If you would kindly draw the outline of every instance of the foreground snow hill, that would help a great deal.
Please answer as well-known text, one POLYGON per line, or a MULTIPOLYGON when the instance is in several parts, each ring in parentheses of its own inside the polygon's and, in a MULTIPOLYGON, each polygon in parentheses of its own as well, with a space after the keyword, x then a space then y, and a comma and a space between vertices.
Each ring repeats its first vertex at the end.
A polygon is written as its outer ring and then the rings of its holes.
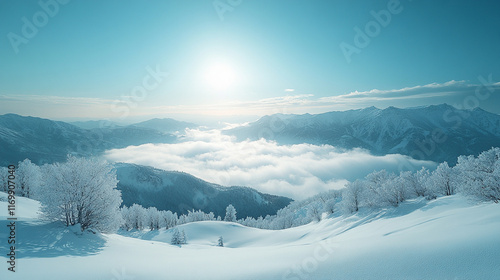
POLYGON ((500 205, 493 203, 476 203, 458 195, 440 198, 432 201, 420 200, 407 201, 396 208, 361 213, 348 217, 334 216, 300 227, 276 231, 248 228, 235 223, 217 222, 198 222, 178 226, 188 235, 188 244, 180 246, 170 245, 172 230, 120 232, 116 234, 98 234, 86 233, 78 235, 57 223, 42 222, 37 218, 38 202, 18 197, 17 248, 16 273, 8 272, 6 261, 7 246, 5 194, 0 192, 0 263, 0 279, 240 279, 498 279, 500 272, 500 205), (225 248, 216 246, 219 236, 223 236, 225 248))

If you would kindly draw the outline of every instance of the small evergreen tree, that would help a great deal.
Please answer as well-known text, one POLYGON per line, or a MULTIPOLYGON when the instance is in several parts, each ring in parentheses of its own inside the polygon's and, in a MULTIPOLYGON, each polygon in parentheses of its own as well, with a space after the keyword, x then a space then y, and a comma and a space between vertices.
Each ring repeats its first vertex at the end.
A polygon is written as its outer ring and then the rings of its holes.
POLYGON ((180 236, 180 244, 187 244, 187 236, 184 230, 182 230, 180 236))
POLYGON ((221 235, 218 240, 218 246, 220 247, 224 247, 223 241, 223 237, 221 235))
POLYGON ((181 235, 178 229, 176 228, 174 228, 173 235, 172 234, 171 244, 173 245, 177 245, 181 244, 181 235))
POLYGON ((184 230, 180 231, 176 228, 174 228, 173 235, 172 234, 171 244, 174 245, 178 245, 187 244, 187 236, 184 230))

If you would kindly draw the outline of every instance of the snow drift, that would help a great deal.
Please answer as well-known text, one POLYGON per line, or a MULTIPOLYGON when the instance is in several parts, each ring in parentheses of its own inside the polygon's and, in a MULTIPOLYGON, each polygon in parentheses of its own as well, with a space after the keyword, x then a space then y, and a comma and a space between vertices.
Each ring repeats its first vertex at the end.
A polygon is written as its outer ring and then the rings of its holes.
MULTIPOLYGON (((460 195, 453 195, 430 201, 421 198, 403 202, 396 208, 389 208, 375 211, 366 209, 354 215, 345 217, 334 214, 318 222, 299 227, 276 231, 255 229, 228 222, 198 222, 178 226, 187 233, 188 244, 179 246, 169 245, 173 230, 119 232, 119 234, 99 234, 85 233, 79 236, 59 225, 38 220, 38 202, 24 198, 18 198, 18 268, 16 273, 8 272, 6 265, 6 242, 0 242, 1 279, 276 279, 496 279, 500 273, 500 237, 500 205, 492 202, 480 203, 468 199, 460 195), (217 247, 218 236, 223 236, 225 247, 217 247)), ((7 206, 4 193, 0 193, 0 226, 5 227, 7 206)), ((6 240, 6 232, 1 230, 0 239, 6 240)))

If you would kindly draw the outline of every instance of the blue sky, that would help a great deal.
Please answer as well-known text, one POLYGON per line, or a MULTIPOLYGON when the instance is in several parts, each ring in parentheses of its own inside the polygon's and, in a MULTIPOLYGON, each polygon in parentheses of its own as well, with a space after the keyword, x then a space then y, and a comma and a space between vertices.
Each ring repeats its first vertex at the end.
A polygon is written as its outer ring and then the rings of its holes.
POLYGON ((466 107, 480 106, 495 113, 500 113, 500 51, 500 1, 438 1, 422 0, 346 1, 251 0, 136 1, 52 0, 28 1, 0 0, 0 113, 14 113, 60 119, 84 118, 89 119, 108 118, 191 117, 195 115, 261 115, 275 113, 314 113, 374 106, 380 107, 395 106, 403 107, 442 103, 466 107), (360 43, 357 27, 370 40, 360 43), (345 56, 342 45, 356 51, 345 56), (379 22, 374 14, 380 15, 379 22))

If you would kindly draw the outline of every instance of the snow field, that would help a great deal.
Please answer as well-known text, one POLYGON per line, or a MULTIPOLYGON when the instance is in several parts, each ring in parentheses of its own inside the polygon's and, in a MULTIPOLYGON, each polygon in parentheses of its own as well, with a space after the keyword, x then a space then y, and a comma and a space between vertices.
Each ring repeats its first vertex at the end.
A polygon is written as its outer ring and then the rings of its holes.
MULTIPOLYGON (((8 271, 5 262, 6 242, 0 242, 0 279, 239 279, 498 279, 500 272, 500 204, 490 203, 479 204, 459 195, 429 201, 418 199, 404 202, 399 207, 370 212, 366 210, 349 217, 344 217, 333 215, 321 221, 294 228, 275 231, 250 228, 234 223, 210 221, 190 223, 179 226, 188 235, 188 244, 180 246, 169 245, 173 230, 119 232, 115 234, 90 234, 77 235, 57 223, 45 223, 37 220, 38 202, 18 197, 19 220, 18 235, 18 271, 14 273, 8 271), (217 247, 218 236, 223 236, 225 247, 217 247)), ((5 223, 7 205, 5 201, 0 201, 0 217, 3 228, 5 223)), ((0 240, 6 240, 6 232, 1 230, 0 240)), ((5 195, 0 192, 0 199, 5 195)))

